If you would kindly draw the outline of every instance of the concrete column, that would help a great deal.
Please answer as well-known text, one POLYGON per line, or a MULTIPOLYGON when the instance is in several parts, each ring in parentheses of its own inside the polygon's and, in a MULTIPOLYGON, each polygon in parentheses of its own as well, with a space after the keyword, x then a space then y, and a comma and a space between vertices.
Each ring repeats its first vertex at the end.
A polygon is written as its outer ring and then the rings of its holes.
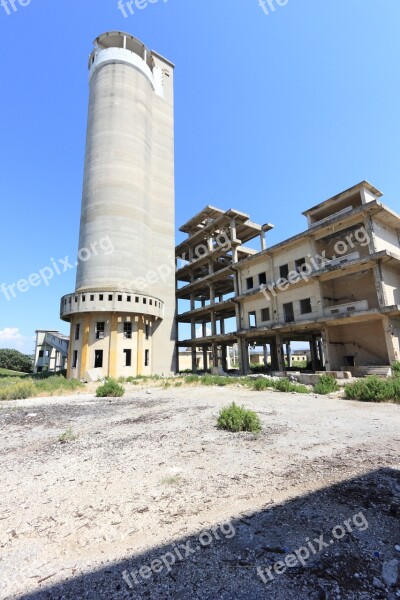
POLYGON ((292 366, 292 353, 291 346, 290 342, 286 344, 286 350, 287 362, 288 368, 291 368, 292 366))
POLYGON ((192 346, 191 349, 191 357, 192 367, 192 371, 195 372, 197 371, 197 350, 196 346, 192 346))
POLYGON ((261 251, 265 250, 266 248, 266 244, 265 233, 263 230, 260 234, 260 241, 261 251))
POLYGON ((210 295, 210 303, 211 305, 215 304, 215 296, 214 287, 213 283, 209 283, 210 295))
POLYGON ((285 371, 284 359, 283 350, 283 345, 282 338, 280 334, 276 334, 276 349, 277 361, 278 371, 285 371))
POLYGON ((208 368, 208 350, 207 346, 203 346, 203 369, 206 371, 208 368))
POLYGON ((268 355, 269 357, 268 349, 268 345, 266 344, 265 343, 263 347, 264 361, 264 366, 267 367, 268 365, 268 355))
POLYGON ((224 319, 220 319, 220 330, 222 335, 225 334, 225 323, 224 319))
POLYGON ((325 364, 323 346, 322 339, 320 339, 317 341, 318 351, 320 363, 321 368, 324 368, 325 364))
POLYGON ((226 345, 222 345, 222 361, 221 359, 222 364, 223 365, 221 365, 224 372, 227 372, 228 369, 227 364, 227 347, 226 345))
POLYGON ((214 367, 218 367, 219 366, 218 355, 218 347, 216 343, 213 343, 212 346, 213 365, 214 367))
POLYGON ((239 356, 239 360, 240 370, 242 375, 247 375, 249 372, 249 361, 248 344, 246 339, 240 338, 238 344, 239 356))
MULTIPOLYGON (((393 325, 392 327, 388 317, 384 317, 382 321, 382 325, 384 333, 387 351, 389 362, 391 364, 397 361, 397 343, 393 344, 392 333, 393 325)), ((396 343, 399 340, 395 339, 396 343)))
POLYGON ((323 346, 324 360, 324 365, 326 370, 328 371, 333 370, 332 365, 331 355, 330 348, 330 341, 329 328, 327 327, 323 327, 321 333, 323 346))
POLYGON ((311 360, 312 364, 312 370, 316 371, 317 369, 318 371, 318 361, 316 343, 315 336, 312 336, 312 338, 309 343, 310 343, 311 360))

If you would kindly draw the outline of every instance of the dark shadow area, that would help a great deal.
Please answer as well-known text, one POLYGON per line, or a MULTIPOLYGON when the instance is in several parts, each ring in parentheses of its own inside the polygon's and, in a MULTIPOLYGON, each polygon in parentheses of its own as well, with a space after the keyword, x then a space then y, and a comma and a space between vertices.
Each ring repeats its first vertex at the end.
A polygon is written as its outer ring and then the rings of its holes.
MULTIPOLYGON (((311 600, 396 599, 400 584, 386 584, 382 572, 383 564, 400 558, 400 554, 394 547, 400 543, 400 472, 392 469, 380 469, 367 474, 289 501, 231 521, 231 527, 216 527, 201 538, 202 545, 199 536, 188 537, 129 558, 116 564, 107 564, 103 569, 76 577, 51 587, 44 587, 34 593, 20 596, 20 600, 66 600, 177 599, 221 600, 244 599, 311 600), (302 548, 303 560, 285 569, 280 575, 272 568, 270 578, 264 570, 302 548), (164 557, 159 574, 142 568, 142 573, 151 576, 147 580, 138 573, 141 568, 164 557), (121 576, 125 570, 133 573, 139 583, 135 583, 130 575, 132 590, 121 576), (166 566, 174 553, 176 562, 167 570, 166 566), (265 584, 257 572, 257 567, 262 567, 265 584), (182 555, 182 560, 177 558, 176 547, 182 555)), ((155 562, 154 567, 160 570, 160 562, 155 562)), ((228 524, 230 515, 225 517, 228 524)))

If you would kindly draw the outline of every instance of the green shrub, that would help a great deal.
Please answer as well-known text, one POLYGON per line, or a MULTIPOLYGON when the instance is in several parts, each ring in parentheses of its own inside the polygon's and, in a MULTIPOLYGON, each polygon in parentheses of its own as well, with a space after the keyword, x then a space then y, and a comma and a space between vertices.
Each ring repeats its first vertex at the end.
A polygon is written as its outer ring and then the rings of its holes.
POLYGON ((125 391, 123 386, 118 383, 115 379, 109 378, 105 383, 97 388, 96 393, 96 397, 122 397, 125 391))
POLYGON ((293 392, 303 394, 309 393, 307 386, 290 382, 290 380, 286 378, 282 378, 274 382, 274 387, 277 391, 284 392, 293 392))
POLYGON ((400 402, 400 378, 397 377, 385 379, 381 379, 376 376, 370 376, 363 379, 346 385, 345 390, 347 398, 354 399, 366 402, 381 402, 393 400, 400 402))
POLYGON ((262 378, 258 379, 253 379, 250 384, 253 390, 258 391, 262 391, 269 388, 273 387, 273 381, 268 379, 262 378))
POLYGON ((340 389, 335 378, 329 375, 322 375, 314 386, 314 391, 316 394, 325 395, 339 390, 340 389))
POLYGON ((261 431, 261 423, 259 417, 255 412, 239 406, 233 402, 229 407, 226 407, 221 410, 218 418, 217 425, 221 429, 236 432, 242 431, 257 432, 261 431))
POLYGON ((396 377, 400 377, 400 362, 396 362, 392 364, 392 368, 393 376, 396 377))

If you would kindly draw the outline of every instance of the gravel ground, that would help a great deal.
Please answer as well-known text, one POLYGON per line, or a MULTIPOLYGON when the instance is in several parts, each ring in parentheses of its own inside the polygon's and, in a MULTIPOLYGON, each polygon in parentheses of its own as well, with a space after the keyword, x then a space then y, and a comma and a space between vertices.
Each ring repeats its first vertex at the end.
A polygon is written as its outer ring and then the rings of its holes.
POLYGON ((203 387, 140 388, 131 386, 123 399, 97 399, 91 394, 0 403, 0 575, 1 599, 175 599, 359 599, 400 598, 400 475, 399 470, 400 406, 389 404, 362 404, 338 398, 251 391, 240 387, 223 388, 203 387), (233 400, 257 411, 263 424, 262 434, 231 434, 214 428, 219 409, 233 400), (285 559, 303 547, 295 564, 285 567, 285 559), (58 437, 70 428, 75 439, 62 443, 58 437))

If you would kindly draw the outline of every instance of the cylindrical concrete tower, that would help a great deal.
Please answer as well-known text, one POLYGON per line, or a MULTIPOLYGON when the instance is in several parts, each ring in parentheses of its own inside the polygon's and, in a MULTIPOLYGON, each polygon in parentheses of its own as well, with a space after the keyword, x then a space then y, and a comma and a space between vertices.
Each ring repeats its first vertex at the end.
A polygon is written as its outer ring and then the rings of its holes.
POLYGON ((70 348, 68 366, 69 377, 91 377, 87 372, 95 368, 110 376, 169 373, 173 370, 175 290, 174 279, 174 146, 173 123, 173 65, 128 34, 110 31, 98 37, 89 60, 90 92, 76 287, 76 292, 63 297, 61 304, 61 318, 71 322, 70 348))

